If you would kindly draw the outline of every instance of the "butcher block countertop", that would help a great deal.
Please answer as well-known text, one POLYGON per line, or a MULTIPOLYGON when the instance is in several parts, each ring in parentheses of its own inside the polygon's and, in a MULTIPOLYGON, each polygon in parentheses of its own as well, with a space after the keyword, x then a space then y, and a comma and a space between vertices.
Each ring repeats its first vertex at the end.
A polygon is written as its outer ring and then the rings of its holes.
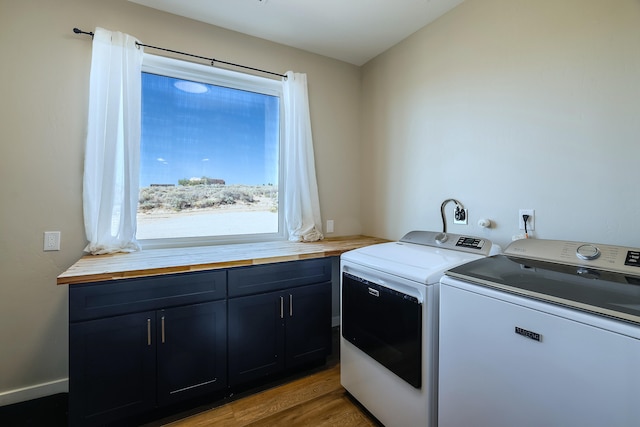
POLYGON ((75 284, 187 272, 212 270, 224 268, 317 258, 338 256, 346 251, 374 244, 387 242, 387 240, 365 236, 350 236, 330 238, 310 243, 283 241, 222 245, 183 248, 153 249, 137 252, 106 255, 85 255, 57 278, 57 285, 75 284))

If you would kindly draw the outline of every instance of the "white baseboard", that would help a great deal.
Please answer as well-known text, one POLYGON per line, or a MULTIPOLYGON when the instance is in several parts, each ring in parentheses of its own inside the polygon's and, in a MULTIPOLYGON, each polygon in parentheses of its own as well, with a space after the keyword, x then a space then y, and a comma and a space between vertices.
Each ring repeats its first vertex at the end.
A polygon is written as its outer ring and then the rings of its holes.
POLYGON ((12 404, 26 401, 60 393, 68 392, 68 379, 66 378, 45 383, 4 392, 0 392, 0 406, 4 406, 12 404))

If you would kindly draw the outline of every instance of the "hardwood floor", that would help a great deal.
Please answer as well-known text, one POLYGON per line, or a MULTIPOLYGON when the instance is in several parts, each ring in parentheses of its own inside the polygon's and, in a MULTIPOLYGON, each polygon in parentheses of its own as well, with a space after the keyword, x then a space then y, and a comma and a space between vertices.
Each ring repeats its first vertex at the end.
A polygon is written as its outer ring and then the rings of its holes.
POLYGON ((164 425, 168 427, 235 426, 362 426, 380 427, 382 425, 372 417, 356 402, 351 398, 340 384, 339 363, 309 376, 233 401, 222 406, 199 413, 164 425))

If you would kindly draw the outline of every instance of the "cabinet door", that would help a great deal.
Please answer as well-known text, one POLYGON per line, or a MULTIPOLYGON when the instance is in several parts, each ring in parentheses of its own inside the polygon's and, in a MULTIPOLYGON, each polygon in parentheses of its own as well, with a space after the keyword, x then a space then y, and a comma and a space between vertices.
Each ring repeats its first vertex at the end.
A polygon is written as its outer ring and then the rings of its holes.
POLYGON ((229 385, 233 386, 259 379, 267 375, 275 373, 284 369, 284 314, 286 302, 283 295, 278 292, 269 293, 230 299, 228 303, 229 314, 228 319, 229 324, 228 333, 229 357, 228 361, 229 371, 229 385))
POLYGON ((158 351, 158 404, 162 405, 201 395, 226 388, 226 300, 161 310, 156 313, 157 319, 156 340, 158 351))
POLYGON ((146 411, 155 406, 156 372, 156 358, 154 336, 155 312, 145 312, 102 319, 70 324, 69 381, 69 425, 91 425, 100 424, 146 411))
POLYGON ((289 289, 286 293, 288 303, 286 309, 286 364, 287 368, 295 367, 322 360, 328 356, 331 352, 331 282, 289 289))

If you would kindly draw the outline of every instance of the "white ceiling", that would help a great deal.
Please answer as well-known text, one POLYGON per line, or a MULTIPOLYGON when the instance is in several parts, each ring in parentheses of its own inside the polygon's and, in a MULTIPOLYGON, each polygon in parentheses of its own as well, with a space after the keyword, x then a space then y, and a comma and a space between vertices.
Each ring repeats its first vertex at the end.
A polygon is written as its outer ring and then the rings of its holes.
POLYGON ((128 0, 139 4, 208 23, 221 27, 358 65, 365 63, 460 4, 462 0, 248 0, 128 0))

